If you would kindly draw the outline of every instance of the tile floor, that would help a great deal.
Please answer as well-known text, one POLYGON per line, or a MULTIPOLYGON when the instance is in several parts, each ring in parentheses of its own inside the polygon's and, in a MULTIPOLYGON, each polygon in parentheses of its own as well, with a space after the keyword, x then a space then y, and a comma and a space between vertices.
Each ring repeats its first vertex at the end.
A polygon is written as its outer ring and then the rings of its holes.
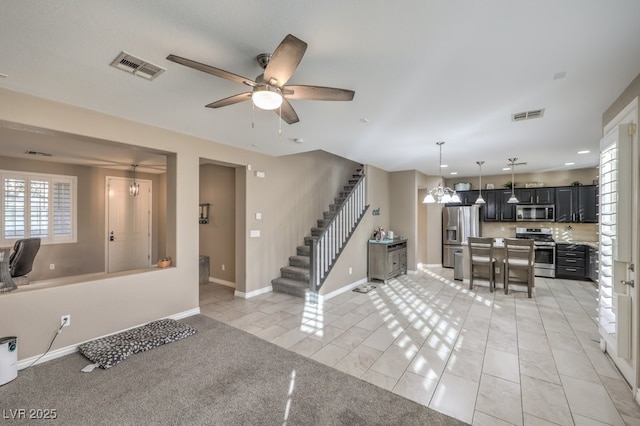
POLYGON ((235 298, 231 288, 211 283, 200 284, 201 313, 434 409, 474 425, 609 425, 640 424, 640 407, 633 399, 629 389, 609 360, 599 349, 599 338, 595 322, 597 289, 591 282, 536 278, 536 297, 528 300, 524 287, 515 286, 508 296, 501 290, 490 294, 488 287, 480 285, 471 291, 459 281, 453 281, 452 269, 431 268, 421 270, 415 275, 400 276, 366 294, 349 291, 316 305, 286 294, 270 293, 249 299, 235 298))

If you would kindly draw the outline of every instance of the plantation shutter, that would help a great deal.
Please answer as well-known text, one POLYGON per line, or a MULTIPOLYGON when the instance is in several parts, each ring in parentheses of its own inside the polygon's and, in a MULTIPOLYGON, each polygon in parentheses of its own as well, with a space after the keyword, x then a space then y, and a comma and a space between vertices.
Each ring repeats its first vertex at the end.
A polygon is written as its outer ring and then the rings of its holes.
POLYGON ((16 239, 25 237, 25 216, 26 210, 25 201, 26 193, 25 195, 26 180, 8 177, 3 179, 4 205, 4 239, 16 239))
POLYGON ((30 237, 46 238, 49 234, 49 182, 46 180, 41 180, 31 179, 29 183, 30 193, 29 201, 30 209, 30 237))

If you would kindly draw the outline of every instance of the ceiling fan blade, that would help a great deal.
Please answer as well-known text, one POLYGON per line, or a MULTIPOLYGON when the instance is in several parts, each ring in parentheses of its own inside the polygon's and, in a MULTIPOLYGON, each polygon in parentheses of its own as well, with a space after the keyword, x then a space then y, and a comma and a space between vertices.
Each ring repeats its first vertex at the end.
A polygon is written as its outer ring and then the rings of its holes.
POLYGON ((286 83, 297 68, 307 48, 307 44, 303 41, 290 34, 288 34, 276 49, 268 63, 264 73, 264 78, 267 83, 281 87, 286 83))
POLYGON ((293 94, 287 94, 285 90, 285 95, 286 99, 303 100, 340 101, 350 101, 353 99, 355 92, 351 90, 317 86, 293 85, 289 85, 284 88, 287 90, 292 90, 293 94))
POLYGON ((195 61, 171 54, 166 59, 191 68, 223 78, 229 80, 243 84, 246 84, 250 86, 256 86, 257 84, 252 80, 248 78, 234 74, 230 72, 220 69, 195 61))
POLYGON ((285 122, 289 124, 293 124, 299 122, 299 119, 295 111, 290 103, 285 99, 283 99, 280 109, 275 109, 274 111, 277 115, 281 115, 281 117, 285 122))
POLYGON ((226 106, 238 103, 245 101, 250 100, 252 92, 246 92, 239 94, 216 101, 205 106, 211 108, 217 108, 226 106))

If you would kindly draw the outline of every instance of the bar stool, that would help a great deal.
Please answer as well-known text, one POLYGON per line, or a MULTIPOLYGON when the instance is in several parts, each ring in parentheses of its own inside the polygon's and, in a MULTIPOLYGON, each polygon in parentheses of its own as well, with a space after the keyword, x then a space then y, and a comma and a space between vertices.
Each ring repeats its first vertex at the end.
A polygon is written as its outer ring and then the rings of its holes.
POLYGON ((528 297, 532 298, 532 289, 534 285, 534 281, 535 277, 534 272, 534 241, 531 239, 516 239, 504 238, 505 253, 504 266, 504 276, 503 274, 505 294, 508 294, 508 286, 510 282, 513 284, 522 284, 527 285, 528 297), (522 270, 526 271, 526 280, 514 281, 510 275, 510 270, 522 270))
POLYGON ((468 240, 470 267, 470 283, 469 288, 473 290, 473 283, 477 266, 481 269, 488 268, 488 276, 490 292, 493 292, 495 288, 495 266, 496 260, 493 255, 493 249, 494 239, 490 237, 469 237, 468 240))

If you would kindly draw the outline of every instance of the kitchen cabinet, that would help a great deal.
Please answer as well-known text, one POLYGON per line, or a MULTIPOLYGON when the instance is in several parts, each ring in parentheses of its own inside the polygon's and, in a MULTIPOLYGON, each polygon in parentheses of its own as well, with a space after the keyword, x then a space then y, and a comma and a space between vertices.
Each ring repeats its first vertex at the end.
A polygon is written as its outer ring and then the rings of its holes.
POLYGON ((587 277, 588 265, 587 250, 588 246, 577 244, 561 244, 556 244, 556 277, 582 280, 587 277))
POLYGON ((474 204, 478 197, 479 191, 475 190, 468 191, 456 191, 461 201, 460 203, 447 203, 446 206, 470 206, 474 204))
POLYGON ((598 223, 599 219, 598 210, 598 199, 599 195, 598 190, 598 186, 590 185, 586 186, 578 186, 578 217, 580 222, 585 223, 598 223))
POLYGON ((381 280, 386 283, 387 280, 401 274, 407 274, 407 240, 370 240, 368 244, 368 280, 370 281, 374 279, 381 280))
POLYGON ((587 278, 596 283, 598 282, 599 264, 599 249, 594 247, 588 247, 588 259, 587 278))
POLYGON ((508 201, 511 196, 512 192, 509 188, 509 190, 499 190, 499 197, 500 205, 499 209, 500 213, 500 217, 499 220, 503 222, 512 221, 516 221, 516 204, 509 204, 508 201))
POLYGON ((519 201, 519 204, 534 205, 550 205, 554 204, 555 198, 555 193, 554 188, 547 187, 543 188, 521 188, 515 189, 515 194, 519 201))
POLYGON ((488 190, 483 192, 483 197, 485 200, 483 220, 489 222, 496 222, 500 220, 500 205, 499 192, 496 190, 488 190))
POLYGON ((598 223, 598 187, 593 185, 586 186, 572 186, 555 188, 556 208, 556 222, 591 223, 598 223))

